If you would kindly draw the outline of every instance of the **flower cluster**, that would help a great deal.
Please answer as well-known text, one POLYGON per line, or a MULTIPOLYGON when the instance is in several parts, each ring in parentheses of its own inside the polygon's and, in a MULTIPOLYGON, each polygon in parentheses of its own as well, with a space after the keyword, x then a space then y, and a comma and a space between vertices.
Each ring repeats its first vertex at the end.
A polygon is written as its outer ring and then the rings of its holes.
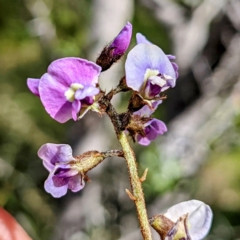
MULTIPOLYGON (((174 60, 175 56, 166 54, 157 46, 149 41, 140 33, 136 34, 137 44, 128 52, 125 64, 125 75, 120 81, 117 87, 106 94, 100 87, 98 81, 100 74, 108 69, 125 54, 130 44, 132 35, 132 23, 127 23, 119 33, 102 51, 95 63, 85 59, 73 57, 63 58, 53 61, 49 66, 46 73, 39 79, 31 78, 26 79, 28 87, 33 94, 39 97, 47 113, 58 122, 63 123, 71 119, 75 121, 81 118, 90 110, 102 114, 106 113, 110 117, 123 150, 115 150, 104 152, 90 151, 76 157, 72 157, 72 150, 69 145, 48 143, 43 145, 38 151, 38 155, 43 161, 44 167, 49 171, 49 175, 44 185, 45 190, 54 197, 58 198, 66 194, 69 188, 72 192, 77 192, 84 188, 85 184, 89 179, 86 174, 93 168, 102 162, 105 158, 114 156, 125 157, 128 163, 130 177, 131 185, 138 187, 138 194, 143 190, 138 184, 146 177, 131 176, 138 171, 130 171, 132 168, 136 168, 136 162, 130 164, 127 154, 132 154, 128 147, 124 149, 125 140, 120 141, 120 136, 127 134, 136 142, 144 146, 148 145, 160 135, 164 134, 167 130, 165 123, 158 119, 152 117, 152 115, 165 98, 163 92, 175 86, 178 75, 178 67, 174 60), (125 91, 131 91, 132 94, 126 112, 118 114, 111 103, 112 97, 116 94, 125 91), (131 183, 136 180, 136 184, 131 183)), ((193 200, 175 205, 164 214, 155 216, 149 220, 150 224, 159 234, 163 240, 201 240, 209 230, 212 219, 211 209, 205 204, 197 200, 193 200)), ((128 191, 130 198, 135 201, 139 200, 128 191)), ((139 201, 145 198, 141 197, 139 201)))
MULTIPOLYGON (((132 33, 132 25, 127 23, 113 41, 105 47, 95 63, 84 59, 71 57, 59 59, 52 62, 49 66, 46 73, 39 79, 27 78, 27 84, 31 92, 35 95, 39 97, 45 109, 50 116, 58 122, 63 123, 71 119, 76 120, 82 117, 86 112, 90 110, 98 112, 101 114, 105 111, 100 107, 99 101, 104 94, 101 90, 98 83, 98 79, 101 73, 109 68, 124 55, 130 44, 132 33)), ((161 49, 146 39, 142 34, 138 33, 136 37, 137 39, 137 45, 128 53, 125 65, 125 80, 128 90, 133 90, 133 100, 137 95, 143 103, 128 111, 132 113, 127 123, 123 127, 129 133, 133 140, 142 145, 148 145, 160 135, 164 134, 167 130, 166 125, 161 121, 151 116, 161 102, 161 93, 170 87, 174 87, 178 76, 177 69, 177 65, 170 61, 175 57, 170 55, 165 55, 161 49)), ((75 161, 72 156, 70 147, 66 145, 59 146, 51 144, 45 144, 39 151, 39 157, 43 159, 44 165, 51 173, 45 184, 46 191, 52 193, 53 196, 58 197, 65 194, 68 188, 74 191, 78 191, 82 189, 84 185, 84 180, 81 175, 71 164, 67 164, 70 160, 75 161), (58 160, 55 159, 55 155, 59 155, 58 160)))
MULTIPOLYGON (((130 44, 132 33, 132 25, 127 23, 113 41, 105 47, 95 63, 84 59, 71 57, 59 59, 50 64, 45 74, 40 79, 28 78, 27 84, 32 93, 39 97, 44 107, 51 117, 57 121, 63 123, 71 119, 76 120, 82 117, 89 110, 95 111, 101 114, 104 112, 99 106, 98 102, 101 97, 102 93, 98 83, 98 79, 101 73, 109 68, 124 55, 130 44)), ((127 87, 131 89, 143 99, 144 105, 137 111, 133 112, 134 115, 142 118, 142 123, 138 124, 138 128, 133 131, 130 126, 126 127, 133 139, 141 145, 147 145, 158 136, 167 131, 165 124, 161 121, 150 116, 155 111, 161 97, 161 93, 170 87, 174 87, 178 75, 176 63, 171 62, 175 57, 171 55, 165 55, 161 49, 146 39, 142 34, 138 33, 136 37, 137 39, 137 45, 128 53, 125 68, 126 77, 125 78, 127 87)), ((133 116, 131 123, 133 123, 134 118, 133 116)))

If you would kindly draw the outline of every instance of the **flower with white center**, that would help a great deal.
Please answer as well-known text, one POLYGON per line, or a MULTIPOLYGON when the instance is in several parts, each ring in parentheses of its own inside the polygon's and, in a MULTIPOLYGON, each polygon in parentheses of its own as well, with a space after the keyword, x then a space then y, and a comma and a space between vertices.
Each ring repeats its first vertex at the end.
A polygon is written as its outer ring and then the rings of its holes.
POLYGON ((98 78, 101 72, 101 67, 94 63, 80 58, 75 58, 64 58, 56 60, 49 65, 48 70, 40 79, 36 79, 28 78, 27 84, 32 93, 39 96, 46 110, 50 115, 54 119, 61 123, 63 123, 71 119, 77 120, 80 111, 82 107, 90 106, 94 103, 95 97, 99 92, 99 88, 97 86, 98 82, 98 78))
POLYGON ((125 65, 126 76, 126 80, 127 86, 140 93, 143 98, 147 100, 152 100, 159 97, 161 92, 165 91, 170 87, 174 87, 178 76, 177 65, 169 61, 175 57, 171 55, 166 55, 159 47, 153 44, 145 38, 142 34, 138 33, 137 36, 137 44, 129 53, 125 65))

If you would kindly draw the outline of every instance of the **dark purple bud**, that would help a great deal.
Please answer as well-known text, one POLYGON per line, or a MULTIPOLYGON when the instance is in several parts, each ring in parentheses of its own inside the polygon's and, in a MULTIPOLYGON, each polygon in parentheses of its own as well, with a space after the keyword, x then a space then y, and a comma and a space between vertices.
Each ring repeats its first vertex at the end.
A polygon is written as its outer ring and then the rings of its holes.
POLYGON ((104 48, 99 56, 96 61, 97 64, 102 67, 102 71, 104 71, 108 69, 116 62, 122 57, 128 48, 131 40, 132 32, 132 27, 131 23, 128 22, 120 32, 114 39, 111 43, 104 48))
POLYGON ((114 49, 113 54, 114 55, 121 55, 121 56, 125 53, 129 46, 131 40, 132 34, 132 27, 131 23, 128 22, 120 32, 110 45, 109 48, 114 49))

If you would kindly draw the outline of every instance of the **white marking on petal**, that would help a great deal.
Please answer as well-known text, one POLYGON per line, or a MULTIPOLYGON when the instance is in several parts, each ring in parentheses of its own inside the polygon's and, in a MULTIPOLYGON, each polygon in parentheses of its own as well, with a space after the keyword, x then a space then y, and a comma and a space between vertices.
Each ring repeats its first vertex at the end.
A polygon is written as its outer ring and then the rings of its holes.
POLYGON ((82 84, 78 83, 72 83, 70 87, 74 90, 77 91, 79 89, 83 89, 84 87, 82 84))
POLYGON ((85 87, 82 84, 78 83, 72 83, 70 87, 70 88, 67 89, 64 94, 66 98, 69 102, 73 102, 75 99, 75 93, 78 89, 82 89, 85 87))
POLYGON ((173 78, 171 76, 164 74, 163 73, 163 77, 167 80, 172 80, 173 78))
POLYGON ((162 87, 166 84, 166 80, 162 78, 159 76, 152 76, 148 79, 150 80, 152 84, 157 85, 161 87, 162 87))
POLYGON ((159 71, 158 70, 148 69, 147 69, 144 76, 144 82, 148 80, 146 79, 148 79, 153 76, 157 76, 159 73, 159 71))

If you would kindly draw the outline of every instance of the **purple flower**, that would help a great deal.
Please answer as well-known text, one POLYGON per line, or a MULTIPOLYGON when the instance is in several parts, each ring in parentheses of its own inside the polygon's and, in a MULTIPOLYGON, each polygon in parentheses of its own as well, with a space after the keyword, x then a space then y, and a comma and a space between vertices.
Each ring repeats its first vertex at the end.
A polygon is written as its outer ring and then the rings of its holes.
POLYGON ((91 106, 94 102, 95 95, 99 94, 99 89, 97 88, 98 78, 101 71, 101 67, 92 62, 79 58, 63 58, 55 61, 50 64, 47 72, 39 79, 28 78, 27 84, 32 93, 39 96, 46 110, 52 118, 61 123, 65 122, 72 118, 76 120, 82 107, 91 106))
MULTIPOLYGON (((140 133, 136 133, 135 136, 135 140, 140 144, 146 146, 148 145, 160 135, 164 134, 167 130, 165 123, 155 118, 151 119, 144 124, 144 130, 143 128, 144 133, 142 136, 140 133)), ((134 112, 134 115, 138 115, 142 117, 150 117, 160 103, 162 103, 162 101, 157 101, 153 103, 153 108, 151 108, 147 105, 143 106, 141 109, 136 112, 134 112)))
POLYGON ((157 97, 159 97, 160 93, 166 90, 170 87, 174 87, 178 76, 177 69, 178 69, 176 64, 169 61, 175 57, 171 55, 166 55, 159 47, 153 44, 145 38, 146 37, 139 33, 137 35, 137 44, 129 53, 125 64, 126 78, 126 82, 129 87, 138 92, 142 95, 144 99, 151 100, 157 97))
POLYGON ((72 150, 70 146, 65 144, 57 144, 47 143, 42 146, 38 151, 38 155, 43 161, 44 166, 50 173, 44 185, 46 192, 50 193, 53 197, 57 198, 61 197, 66 194, 68 189, 74 192, 80 191, 85 185, 83 177, 79 172, 74 164, 73 164, 76 159, 72 156, 72 150))
POLYGON ((123 55, 128 48, 131 40, 132 34, 132 24, 128 22, 123 28, 120 32, 112 42, 109 47, 110 48, 114 49, 113 54, 114 55, 123 55))

